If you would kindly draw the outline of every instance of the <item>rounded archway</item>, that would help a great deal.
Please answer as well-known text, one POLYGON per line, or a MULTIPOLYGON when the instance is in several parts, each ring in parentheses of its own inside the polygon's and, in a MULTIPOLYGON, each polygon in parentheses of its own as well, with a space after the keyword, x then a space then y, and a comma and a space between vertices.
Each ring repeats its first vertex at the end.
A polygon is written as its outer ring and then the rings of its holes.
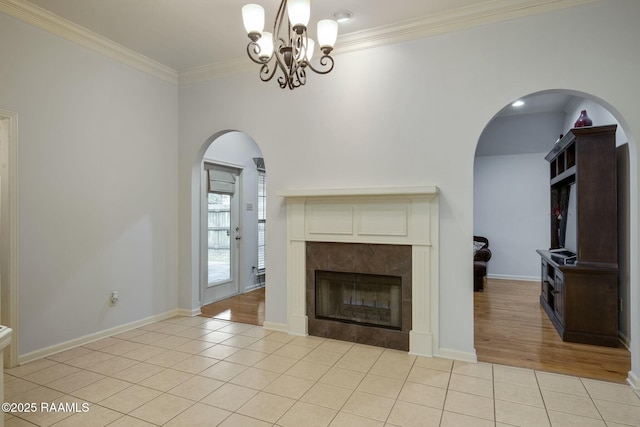
POLYGON ((492 257, 486 266, 487 288, 484 293, 475 293, 475 344, 478 360, 574 374, 576 352, 583 352, 581 359, 593 364, 586 376, 625 381, 632 356, 637 355, 634 336, 638 334, 633 320, 637 314, 637 276, 630 261, 637 250, 637 241, 633 239, 637 225, 632 220, 636 204, 637 182, 633 178, 637 166, 628 153, 636 151, 624 120, 611 104, 590 94, 568 90, 548 90, 519 97, 520 104, 509 104, 496 113, 484 129, 476 147, 474 166, 474 234, 489 238, 492 257), (616 138, 618 250, 620 310, 618 316, 620 347, 607 356, 618 364, 616 376, 612 377, 602 368, 595 353, 601 354, 603 348, 594 349, 587 345, 563 343, 540 308, 541 278, 540 258, 535 249, 550 249, 550 164, 544 159, 561 135, 571 129, 582 110, 587 110, 595 126, 617 124, 616 138), (492 315, 487 307, 499 297, 504 309, 501 319, 492 315), (566 364, 562 359, 562 352, 551 345, 566 346, 570 354, 566 364), (513 358, 504 358, 505 348, 512 354, 513 358), (506 319, 507 313, 522 317, 506 319), (624 347, 629 347, 631 356, 624 347))
POLYGON ((194 161, 192 175, 192 216, 191 221, 192 277, 191 290, 198 307, 265 286, 264 252, 265 248, 265 192, 266 172, 264 159, 259 146, 251 137, 241 131, 227 130, 214 134, 203 143, 194 161))

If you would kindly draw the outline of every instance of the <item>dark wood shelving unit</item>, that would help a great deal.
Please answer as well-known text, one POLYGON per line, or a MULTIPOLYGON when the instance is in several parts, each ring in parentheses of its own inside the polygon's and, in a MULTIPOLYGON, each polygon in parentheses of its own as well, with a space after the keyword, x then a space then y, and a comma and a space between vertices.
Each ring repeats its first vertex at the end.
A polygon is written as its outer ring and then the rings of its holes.
POLYGON ((618 336, 618 272, 617 233, 617 198, 615 140, 616 125, 574 128, 565 135, 545 158, 550 164, 550 194, 552 213, 555 206, 567 206, 570 191, 575 191, 575 226, 576 252, 562 255, 554 253, 553 249, 562 249, 562 221, 552 214, 550 219, 551 249, 537 251, 541 258, 541 287, 540 302, 562 339, 566 341, 615 347, 619 345, 618 336))

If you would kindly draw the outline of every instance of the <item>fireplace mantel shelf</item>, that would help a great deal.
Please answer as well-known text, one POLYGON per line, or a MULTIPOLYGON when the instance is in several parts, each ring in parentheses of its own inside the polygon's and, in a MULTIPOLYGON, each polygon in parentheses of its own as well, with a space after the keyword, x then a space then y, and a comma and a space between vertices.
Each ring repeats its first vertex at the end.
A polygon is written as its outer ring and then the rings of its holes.
POLYGON ((367 188, 347 188, 325 189, 297 189, 285 190, 277 193, 277 196, 287 198, 329 197, 377 196, 391 196, 414 195, 435 195, 439 194, 439 188, 436 186, 409 186, 407 187, 389 187, 367 188))

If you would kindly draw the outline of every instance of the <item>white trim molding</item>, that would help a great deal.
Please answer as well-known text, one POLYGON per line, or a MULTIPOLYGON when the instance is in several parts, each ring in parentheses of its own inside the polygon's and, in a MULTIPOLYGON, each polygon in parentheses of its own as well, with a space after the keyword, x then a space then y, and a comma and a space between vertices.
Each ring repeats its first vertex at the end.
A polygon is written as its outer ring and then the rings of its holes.
POLYGON ((67 350, 93 342, 105 338, 134 329, 139 328, 157 322, 169 319, 176 316, 182 316, 179 309, 175 309, 167 312, 155 315, 139 320, 87 335, 54 345, 28 353, 19 356, 18 360, 19 364, 23 364, 29 362, 49 356, 67 350))
POLYGON ((412 249, 412 328, 409 335, 409 353, 423 356, 433 356, 440 353, 439 346, 439 190, 436 186, 419 187, 370 188, 317 190, 289 190, 277 194, 286 199, 287 209, 287 332, 293 335, 308 335, 308 319, 306 313, 306 241, 325 242, 410 245, 412 249))
POLYGON ((636 390, 640 390, 640 379, 633 371, 629 371, 628 373, 627 382, 632 388, 636 390))
POLYGON ((188 309, 184 309, 178 308, 176 314, 177 316, 181 316, 192 317, 201 315, 202 313, 199 307, 190 310, 188 309))
POLYGON ((401 23, 347 34, 338 38, 334 55, 366 49, 455 31, 528 16, 591 3, 600 0, 494 0, 459 8, 401 23))
POLYGON ((176 85, 178 81, 178 73, 173 69, 119 44, 111 40, 28 2, 23 0, 0 0, 0 11, 15 18, 56 35, 125 64, 170 83, 176 85))
MULTIPOLYGON (((392 44, 489 24, 591 3, 600 0, 493 0, 471 6, 452 10, 404 22, 357 32, 349 33, 339 36, 333 56, 392 44)), ((226 76, 240 72, 255 70, 255 65, 245 56, 221 63, 207 65, 179 71, 178 80, 180 85, 196 83, 226 76)))
POLYGON ((456 350, 440 348, 434 356, 442 358, 457 360, 465 362, 474 363, 478 363, 476 351, 471 352, 463 352, 456 350))
POLYGON ((263 324, 263 328, 267 330, 279 332, 288 333, 288 326, 287 324, 272 322, 265 321, 263 324))
MULTIPOLYGON (((494 0, 423 17, 414 20, 342 35, 338 39, 334 55, 357 51, 493 23, 591 3, 600 0, 494 0)), ((151 59, 141 54, 24 0, 0 0, 0 11, 42 29, 173 84, 192 84, 239 73, 254 69, 254 65, 248 58, 239 56, 229 60, 178 71, 151 59)))
POLYGON ((513 275, 491 274, 487 274, 487 278, 491 279, 502 280, 524 281, 540 283, 541 278, 537 276, 525 276, 513 275))
POLYGON ((8 223, 6 227, 7 236, 1 236, 9 240, 4 243, 3 263, 2 267, 8 270, 3 275, 8 283, 2 283, 1 307, 2 317, 1 322, 13 330, 12 342, 4 351, 4 367, 14 367, 18 362, 18 347, 19 335, 18 312, 18 219, 18 113, 0 109, 0 119, 7 127, 5 134, 7 138, 7 147, 3 147, 8 158, 2 160, 8 169, 4 175, 7 179, 6 187, 8 195, 5 199, 7 206, 2 210, 8 215, 8 223))

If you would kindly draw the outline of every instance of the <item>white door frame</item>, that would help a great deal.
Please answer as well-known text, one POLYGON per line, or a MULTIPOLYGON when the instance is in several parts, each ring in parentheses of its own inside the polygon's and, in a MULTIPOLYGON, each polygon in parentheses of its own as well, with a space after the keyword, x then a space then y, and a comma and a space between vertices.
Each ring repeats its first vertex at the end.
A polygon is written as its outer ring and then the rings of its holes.
POLYGON ((7 164, 0 171, 0 180, 3 189, 0 202, 0 269, 2 277, 1 290, 0 322, 13 330, 12 340, 10 345, 4 350, 4 367, 13 367, 17 365, 18 357, 18 264, 18 204, 17 165, 18 117, 17 113, 0 109, 0 119, 3 129, 0 138, 0 164, 7 164))

